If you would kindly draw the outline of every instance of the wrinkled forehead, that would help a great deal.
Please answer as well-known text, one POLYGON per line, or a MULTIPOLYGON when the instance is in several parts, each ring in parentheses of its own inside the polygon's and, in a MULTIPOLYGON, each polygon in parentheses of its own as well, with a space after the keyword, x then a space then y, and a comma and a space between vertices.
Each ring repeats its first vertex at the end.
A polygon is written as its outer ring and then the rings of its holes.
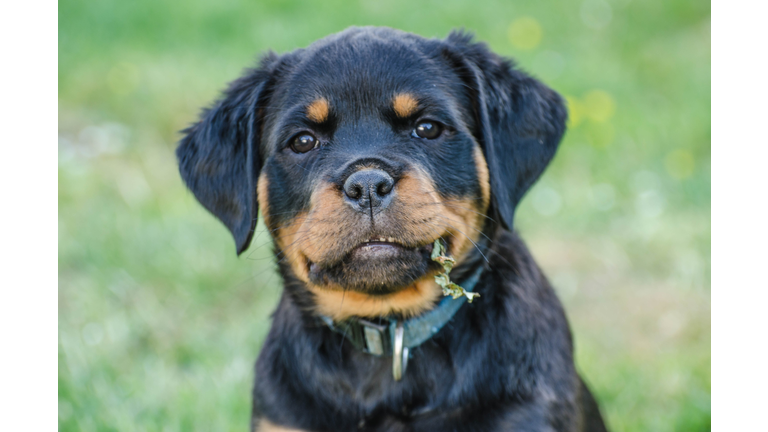
POLYGON ((272 104, 280 108, 274 126, 278 129, 307 119, 316 123, 322 123, 332 117, 339 122, 357 121, 382 117, 382 113, 390 110, 403 117, 428 109, 443 111, 443 116, 458 118, 461 114, 462 82, 442 56, 437 41, 392 38, 384 39, 370 35, 365 34, 352 38, 343 38, 324 41, 296 53, 297 59, 288 74, 281 79, 274 93, 272 104))

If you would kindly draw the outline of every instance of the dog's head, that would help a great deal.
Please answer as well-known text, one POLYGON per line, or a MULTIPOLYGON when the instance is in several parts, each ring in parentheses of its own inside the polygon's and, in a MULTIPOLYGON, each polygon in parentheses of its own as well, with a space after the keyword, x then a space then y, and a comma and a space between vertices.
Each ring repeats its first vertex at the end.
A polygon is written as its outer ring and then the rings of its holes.
POLYGON ((461 33, 452 33, 446 40, 432 40, 386 28, 352 28, 283 56, 267 55, 257 69, 249 70, 229 87, 222 99, 203 114, 200 121, 189 128, 177 151, 182 177, 200 202, 231 230, 240 254, 250 245, 259 207, 275 243, 285 276, 301 280, 318 312, 340 319, 347 316, 412 315, 432 307, 441 290, 432 280, 439 267, 429 259, 432 245, 437 238, 443 238, 449 254, 460 261, 483 234, 498 227, 511 229, 516 204, 552 158, 563 133, 566 111, 559 95, 461 33))

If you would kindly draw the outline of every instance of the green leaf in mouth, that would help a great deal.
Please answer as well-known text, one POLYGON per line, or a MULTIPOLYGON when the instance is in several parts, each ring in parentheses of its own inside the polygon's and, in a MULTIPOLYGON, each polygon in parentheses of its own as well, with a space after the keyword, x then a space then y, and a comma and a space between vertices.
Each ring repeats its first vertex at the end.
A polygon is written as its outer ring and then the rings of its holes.
POLYGON ((433 245, 433 250, 431 254, 431 259, 440 264, 443 268, 443 272, 435 276, 436 283, 442 287, 444 296, 451 295, 454 300, 464 295, 470 303, 473 301, 474 297, 479 297, 478 293, 469 292, 460 286, 452 282, 449 277, 449 274, 455 264, 455 259, 445 255, 446 251, 445 247, 441 239, 436 239, 433 245))

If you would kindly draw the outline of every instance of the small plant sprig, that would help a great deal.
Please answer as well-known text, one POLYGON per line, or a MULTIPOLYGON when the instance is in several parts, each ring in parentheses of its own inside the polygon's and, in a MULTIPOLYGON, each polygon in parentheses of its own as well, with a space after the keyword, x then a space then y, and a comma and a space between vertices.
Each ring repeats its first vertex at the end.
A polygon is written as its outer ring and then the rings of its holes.
POLYGON ((433 250, 431 254, 431 259, 443 266, 444 272, 435 276, 436 283, 442 287, 444 296, 451 295, 454 300, 464 295, 470 304, 473 301, 474 297, 479 297, 478 293, 469 292, 457 284, 450 281, 449 274, 455 264, 455 260, 452 258, 445 255, 445 248, 441 239, 436 239, 433 245, 433 250))

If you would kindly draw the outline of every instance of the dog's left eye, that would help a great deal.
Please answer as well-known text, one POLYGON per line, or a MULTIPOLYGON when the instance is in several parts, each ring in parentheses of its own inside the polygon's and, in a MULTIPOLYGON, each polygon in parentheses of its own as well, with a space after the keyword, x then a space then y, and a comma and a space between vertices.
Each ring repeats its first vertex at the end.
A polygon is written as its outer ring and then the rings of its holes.
POLYGON ((412 132, 413 136, 418 138, 433 139, 439 137, 442 132, 442 126, 438 123, 430 121, 426 121, 418 124, 412 132))
POLYGON ((305 153, 317 147, 318 141, 316 137, 311 134, 305 132, 300 134, 293 138, 290 144, 290 148, 296 153, 305 153))

